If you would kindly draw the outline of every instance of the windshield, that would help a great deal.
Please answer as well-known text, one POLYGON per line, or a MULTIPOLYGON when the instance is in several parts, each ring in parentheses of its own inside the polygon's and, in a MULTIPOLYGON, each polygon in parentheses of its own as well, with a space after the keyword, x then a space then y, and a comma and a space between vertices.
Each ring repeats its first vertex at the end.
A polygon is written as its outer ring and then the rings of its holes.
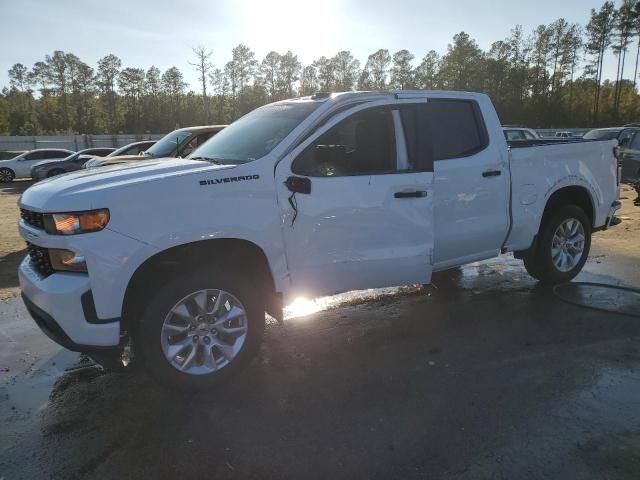
POLYGON ((112 157, 122 155, 126 153, 127 151, 131 150, 135 150, 135 146, 133 146, 130 144, 124 146, 119 148, 107 155, 108 157, 112 157))
POLYGON ((59 162, 64 161, 73 161, 79 154, 80 156, 80 152, 75 152, 62 159, 57 159, 53 161, 59 162))
POLYGON ((249 113, 227 127, 192 153, 188 158, 199 158, 215 160, 223 162, 243 163, 253 161, 264 156, 274 149, 286 136, 318 107, 319 102, 311 101, 307 102, 296 102, 273 104, 259 108, 249 113))
POLYGON ((177 146, 181 144, 184 140, 192 135, 192 132, 186 131, 175 131, 166 135, 151 147, 145 151, 145 156, 160 157, 170 156, 177 146))
POLYGON ((619 136, 620 130, 591 130, 584 135, 583 139, 588 139, 586 140, 593 139, 604 140, 615 139, 619 136))

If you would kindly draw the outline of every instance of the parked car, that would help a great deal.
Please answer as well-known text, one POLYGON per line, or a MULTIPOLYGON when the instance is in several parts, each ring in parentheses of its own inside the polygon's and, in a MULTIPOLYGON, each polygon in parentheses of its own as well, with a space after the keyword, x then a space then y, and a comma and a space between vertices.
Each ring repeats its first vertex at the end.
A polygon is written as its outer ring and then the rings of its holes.
POLYGON ((617 155, 620 162, 620 175, 622 180, 626 182, 633 183, 640 181, 640 128, 635 128, 631 135, 626 137, 620 141, 617 150, 617 155))
POLYGON ((33 180, 40 180, 80 169, 84 163, 95 157, 105 157, 116 150, 113 148, 90 148, 76 152, 61 160, 49 160, 38 162, 31 168, 30 175, 33 180))
POLYGON ((191 153, 211 137, 223 129, 226 125, 213 125, 211 126, 203 126, 189 127, 176 130, 166 135, 143 153, 142 155, 133 155, 117 156, 99 159, 94 159, 85 164, 85 168, 91 168, 118 164, 135 162, 157 158, 180 157, 185 157, 191 153))
POLYGON ((571 133, 573 132, 565 131, 560 131, 555 133, 555 138, 572 138, 575 136, 571 133))
POLYGON ((36 149, 21 154, 11 159, 0 161, 0 182, 10 182, 17 178, 29 178, 31 167, 37 163, 44 160, 62 160, 75 152, 65 149, 36 149))
POLYGON ((539 139, 540 137, 535 130, 529 128, 519 127, 503 127, 504 136, 507 141, 528 140, 532 140, 539 139))
POLYGON ((589 254, 592 232, 607 228, 620 204, 613 141, 508 145, 488 95, 458 92, 397 91, 324 94, 265 105, 242 117, 195 151, 190 158, 141 163, 123 168, 73 173, 31 186, 21 197, 20 232, 30 251, 19 267, 19 282, 27 309, 45 333, 66 348, 86 352, 104 364, 132 354, 158 381, 175 388, 210 388, 239 371, 261 344, 266 312, 281 320, 283 306, 300 296, 315 297, 353 290, 429 282, 433 272, 513 252, 533 277, 549 285, 569 281, 581 271, 589 254))
POLYGON ((620 145, 628 142, 631 138, 640 128, 636 127, 613 127, 611 128, 603 128, 593 129, 587 132, 582 138, 586 140, 607 140, 616 139, 620 145))
POLYGON ((141 154, 155 144, 157 142, 154 140, 147 140, 131 143, 119 148, 107 156, 108 157, 124 156, 133 155, 139 155, 141 154))

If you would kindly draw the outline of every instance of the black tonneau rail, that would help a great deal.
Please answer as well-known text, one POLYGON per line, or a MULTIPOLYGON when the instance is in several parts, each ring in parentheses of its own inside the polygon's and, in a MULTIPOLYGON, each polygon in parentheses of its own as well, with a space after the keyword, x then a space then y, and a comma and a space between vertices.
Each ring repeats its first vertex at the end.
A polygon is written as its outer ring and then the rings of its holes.
POLYGON ((588 143, 605 141, 609 141, 612 139, 587 139, 577 138, 573 139, 569 138, 564 138, 560 139, 541 139, 519 140, 515 140, 507 141, 508 146, 511 148, 521 148, 538 146, 551 145, 563 144, 584 143, 588 143))

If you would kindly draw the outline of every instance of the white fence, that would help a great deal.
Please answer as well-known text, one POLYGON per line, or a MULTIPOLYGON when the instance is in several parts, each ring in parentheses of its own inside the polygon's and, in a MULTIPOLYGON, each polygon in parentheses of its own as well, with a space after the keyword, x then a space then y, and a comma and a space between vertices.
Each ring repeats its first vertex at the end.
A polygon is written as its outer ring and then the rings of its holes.
POLYGON ((30 150, 38 148, 64 148, 76 151, 87 148, 106 147, 116 148, 133 142, 145 140, 156 140, 162 138, 163 134, 121 134, 117 135, 80 135, 58 136, 0 136, 0 151, 13 151, 30 150))

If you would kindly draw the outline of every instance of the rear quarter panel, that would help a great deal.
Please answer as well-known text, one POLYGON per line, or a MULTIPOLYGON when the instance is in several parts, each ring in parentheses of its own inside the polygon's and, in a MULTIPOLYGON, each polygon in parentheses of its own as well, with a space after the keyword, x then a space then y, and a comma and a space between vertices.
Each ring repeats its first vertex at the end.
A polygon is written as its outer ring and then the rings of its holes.
POLYGON ((613 153, 616 141, 575 142, 562 144, 553 144, 511 149, 510 158, 512 189, 512 229, 505 246, 510 250, 523 250, 530 246, 539 229, 545 207, 550 196, 559 189, 570 186, 584 187, 589 193, 593 205, 594 217, 593 228, 604 225, 611 203, 618 198, 618 186, 616 180, 617 163, 613 153))

